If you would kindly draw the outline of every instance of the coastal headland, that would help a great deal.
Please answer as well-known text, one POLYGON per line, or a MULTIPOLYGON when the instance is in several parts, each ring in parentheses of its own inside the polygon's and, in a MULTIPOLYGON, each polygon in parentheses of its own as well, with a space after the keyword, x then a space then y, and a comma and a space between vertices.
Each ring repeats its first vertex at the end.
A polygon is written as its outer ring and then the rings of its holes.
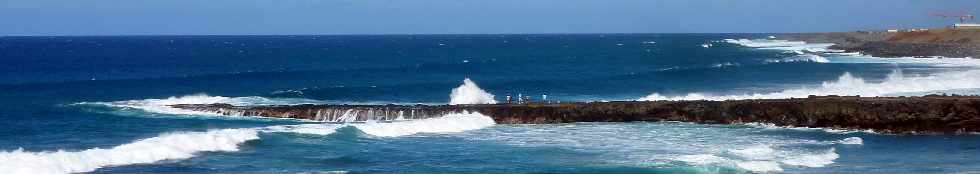
POLYGON ((878 57, 928 57, 937 56, 955 58, 980 58, 980 28, 944 28, 940 29, 924 29, 906 30, 839 32, 821 33, 789 33, 776 35, 780 40, 803 41, 810 43, 835 43, 829 48, 851 52, 857 52, 878 57))
POLYGON ((313 121, 332 122, 389 121, 431 118, 457 112, 478 112, 492 118, 499 124, 541 124, 587 122, 677 121, 710 124, 766 123, 778 126, 870 130, 883 133, 906 134, 954 134, 980 132, 980 96, 943 96, 932 95, 919 97, 870 97, 848 96, 811 96, 807 98, 710 101, 705 100, 689 101, 636 101, 590 102, 552 104, 487 104, 465 105, 311 105, 253 106, 235 106, 228 104, 178 104, 171 107, 222 115, 301 119, 313 121))

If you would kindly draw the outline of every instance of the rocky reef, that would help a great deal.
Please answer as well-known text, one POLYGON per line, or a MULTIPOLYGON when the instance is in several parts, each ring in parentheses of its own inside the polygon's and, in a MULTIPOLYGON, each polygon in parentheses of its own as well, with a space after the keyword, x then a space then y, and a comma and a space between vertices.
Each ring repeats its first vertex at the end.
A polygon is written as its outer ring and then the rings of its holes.
POLYGON ((968 96, 881 97, 833 96, 812 96, 808 98, 713 101, 634 101, 515 105, 503 104, 481 105, 303 105, 277 106, 234 106, 226 104, 204 104, 172 105, 173 107, 225 115, 291 118, 329 122, 350 122, 374 120, 384 121, 431 118, 450 113, 467 111, 478 112, 493 118, 498 124, 539 124, 585 122, 677 121, 711 124, 767 123, 779 126, 833 128, 842 129, 871 129, 879 132, 901 134, 916 134, 939 133, 947 134, 980 132, 980 97, 968 96))

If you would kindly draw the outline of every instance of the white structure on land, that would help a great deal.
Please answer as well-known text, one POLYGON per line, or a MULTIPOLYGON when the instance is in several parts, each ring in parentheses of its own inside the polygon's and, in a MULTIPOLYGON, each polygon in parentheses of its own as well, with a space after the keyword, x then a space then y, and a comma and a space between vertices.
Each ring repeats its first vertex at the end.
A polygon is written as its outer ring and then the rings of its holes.
POLYGON ((953 28, 980 28, 980 24, 974 23, 957 23, 953 25, 953 28))

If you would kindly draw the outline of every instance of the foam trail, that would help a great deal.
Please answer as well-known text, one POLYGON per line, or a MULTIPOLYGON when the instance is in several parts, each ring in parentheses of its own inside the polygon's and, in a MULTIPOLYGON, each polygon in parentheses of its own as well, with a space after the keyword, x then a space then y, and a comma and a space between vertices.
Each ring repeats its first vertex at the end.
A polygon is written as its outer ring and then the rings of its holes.
POLYGON ((852 76, 850 73, 845 73, 836 80, 823 82, 819 87, 811 88, 806 87, 786 90, 780 92, 733 95, 714 95, 699 93, 690 93, 686 95, 678 96, 664 96, 658 93, 655 93, 639 99, 643 101, 666 100, 727 100, 760 99, 802 98, 812 95, 846 95, 850 96, 854 95, 869 96, 886 96, 890 94, 926 92, 935 91, 965 89, 974 89, 980 87, 980 70, 973 70, 958 72, 949 72, 937 74, 930 76, 906 76, 899 70, 894 70, 883 82, 877 83, 870 83, 860 78, 852 76))
POLYGON ((52 152, 27 152, 20 149, 8 152, 0 152, 0 171, 16 174, 52 174, 69 173, 90 172, 103 167, 136 164, 151 163, 166 160, 187 159, 200 152, 225 151, 238 151, 238 144, 246 141, 258 139, 257 131, 250 129, 222 129, 203 132, 170 133, 155 137, 141 140, 107 149, 96 148, 75 152, 60 151, 52 152))
POLYGON ((495 104, 498 102, 494 99, 494 95, 491 94, 478 87, 473 81, 468 78, 466 78, 460 86, 452 90, 450 97, 450 105, 467 104, 495 104))
POLYGON ((379 123, 349 124, 367 134, 383 137, 395 137, 415 134, 420 133, 448 133, 479 129, 495 125, 494 119, 476 112, 470 113, 461 113, 449 114, 441 117, 417 120, 399 122, 379 123))

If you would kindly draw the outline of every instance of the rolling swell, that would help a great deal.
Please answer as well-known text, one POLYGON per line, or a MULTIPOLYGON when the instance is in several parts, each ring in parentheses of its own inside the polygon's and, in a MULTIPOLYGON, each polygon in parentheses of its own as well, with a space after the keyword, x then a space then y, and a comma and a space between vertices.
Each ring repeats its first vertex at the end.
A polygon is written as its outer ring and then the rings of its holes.
POLYGON ((491 118, 475 113, 457 113, 435 118, 399 122, 383 123, 320 124, 279 125, 255 128, 221 129, 204 132, 180 132, 166 133, 159 136, 140 140, 106 149, 96 148, 78 151, 30 152, 19 150, 0 152, 0 171, 16 174, 52 174, 90 172, 105 167, 151 163, 167 160, 180 160, 194 157, 203 152, 235 152, 243 142, 261 139, 260 133, 291 133, 321 135, 329 135, 335 133, 337 129, 345 127, 352 127, 366 134, 377 137, 396 137, 424 133, 451 133, 484 128, 495 124, 491 118))

